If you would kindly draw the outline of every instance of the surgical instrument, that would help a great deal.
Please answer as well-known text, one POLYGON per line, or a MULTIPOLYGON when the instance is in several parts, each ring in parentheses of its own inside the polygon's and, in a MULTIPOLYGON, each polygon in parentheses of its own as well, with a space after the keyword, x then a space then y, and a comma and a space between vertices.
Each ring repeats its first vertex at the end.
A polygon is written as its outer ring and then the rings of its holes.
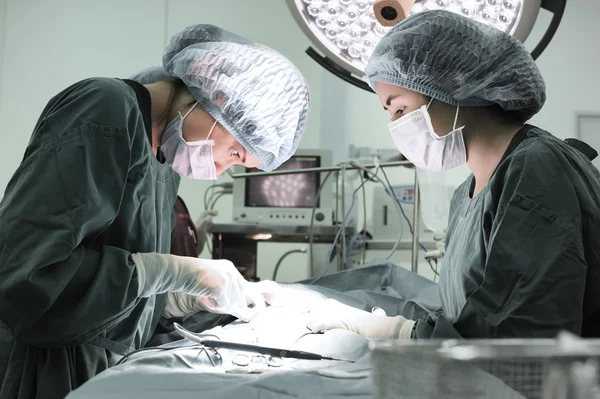
POLYGON ((217 349, 225 349, 236 350, 246 352, 258 353, 264 355, 275 357, 305 360, 320 360, 341 361, 353 363, 355 361, 346 360, 323 356, 315 353, 295 350, 291 350, 267 347, 255 345, 207 339, 199 337, 194 333, 187 330, 175 322, 173 325, 177 331, 182 337, 210 348, 217 349))

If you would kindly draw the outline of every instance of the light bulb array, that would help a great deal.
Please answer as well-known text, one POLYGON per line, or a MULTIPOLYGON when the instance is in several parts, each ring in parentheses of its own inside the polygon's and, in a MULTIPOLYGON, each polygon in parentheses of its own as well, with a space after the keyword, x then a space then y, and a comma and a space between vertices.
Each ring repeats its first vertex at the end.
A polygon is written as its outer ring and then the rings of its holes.
MULTIPOLYGON (((312 31, 327 48, 331 52, 342 59, 357 70, 362 72, 371 54, 381 39, 391 28, 381 26, 376 19, 373 9, 374 0, 295 0, 300 12, 312 31)), ((466 16, 513 35, 518 23, 524 0, 423 0, 415 3, 410 14, 426 11, 443 9, 466 16)))

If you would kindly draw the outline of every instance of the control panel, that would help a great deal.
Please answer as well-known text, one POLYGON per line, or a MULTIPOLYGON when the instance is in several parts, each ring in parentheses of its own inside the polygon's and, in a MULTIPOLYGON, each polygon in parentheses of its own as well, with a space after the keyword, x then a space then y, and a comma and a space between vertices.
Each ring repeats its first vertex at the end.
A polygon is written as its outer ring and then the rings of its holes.
MULTIPOLYGON (((305 210, 293 209, 272 209, 266 209, 261 212, 255 212, 251 217, 245 212, 243 212, 238 215, 234 215, 233 221, 242 223, 246 222, 253 223, 279 224, 302 225, 307 225, 311 224, 312 209, 305 210)), ((314 215, 314 223, 315 225, 324 223, 331 224, 332 216, 328 218, 322 210, 317 209, 314 215)))
POLYGON ((394 195, 400 203, 414 205, 414 186, 395 186, 393 190, 394 195))

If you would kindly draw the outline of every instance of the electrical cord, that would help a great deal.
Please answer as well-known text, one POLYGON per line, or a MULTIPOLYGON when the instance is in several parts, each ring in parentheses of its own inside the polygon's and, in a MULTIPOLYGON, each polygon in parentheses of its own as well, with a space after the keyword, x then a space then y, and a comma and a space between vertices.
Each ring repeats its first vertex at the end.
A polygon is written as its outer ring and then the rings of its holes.
MULTIPOLYGON (((400 216, 406 220, 412 237, 414 233, 412 225, 403 208, 402 205, 394 194, 393 187, 390 182, 384 169, 381 167, 386 183, 377 176, 379 166, 374 173, 355 162, 350 162, 351 165, 364 172, 368 180, 364 180, 361 175, 361 185, 353 192, 351 205, 342 222, 342 224, 335 237, 329 253, 329 263, 320 276, 313 280, 310 284, 312 284, 325 276, 328 271, 332 259, 332 255, 335 255, 335 247, 342 231, 345 229, 348 218, 353 208, 358 190, 363 189, 363 205, 364 213, 366 216, 366 205, 364 187, 367 182, 372 181, 379 182, 384 188, 386 193, 392 197, 396 208, 400 216)), ((313 236, 314 220, 316 209, 316 203, 312 210, 311 223, 309 230, 309 248, 310 252, 309 257, 311 270, 314 270, 313 245, 314 240, 313 236)), ((397 250, 401 242, 401 235, 400 233, 394 245, 385 259, 389 260, 397 250)), ((317 193, 317 198, 319 198, 321 193, 322 188, 332 172, 328 172, 325 178, 321 184, 317 193)), ((428 263, 435 275, 438 275, 437 270, 433 265, 429 259, 428 263)), ((426 252, 426 248, 419 242, 420 249, 426 252)), ((365 246, 365 254, 366 252, 366 244, 365 246)))
MULTIPOLYGON (((387 184, 388 189, 394 200, 399 205, 401 210, 401 214, 406 221, 408 225, 411 236, 415 234, 414 233, 413 227, 410 220, 404 211, 403 207, 399 201, 398 200, 393 191, 393 187, 390 182, 384 170, 383 174, 387 184)), ((419 244, 420 248, 424 251, 426 251, 426 248, 420 242, 419 244)))
MULTIPOLYGON (((363 236, 366 236, 367 226, 367 216, 366 195, 366 191, 364 187, 364 185, 362 191, 363 196, 362 200, 363 204, 363 236)), ((366 261, 366 243, 363 242, 362 249, 362 254, 361 265, 364 265, 366 261)), ((359 170, 358 169, 358 173, 361 180, 361 185, 364 181, 364 177, 363 173, 359 170)))
POLYGON ((210 191, 214 189, 215 186, 214 181, 205 191, 203 197, 203 205, 205 210, 207 209, 208 205, 208 195, 210 191))
POLYGON ((434 283, 436 281, 436 277, 439 277, 438 266, 438 260, 436 259, 434 259, 435 267, 433 265, 429 260, 428 262, 430 267, 434 274, 433 279, 434 283))
POLYGON ((216 203, 219 198, 226 194, 230 194, 233 192, 230 190, 225 189, 221 189, 219 190, 214 190, 210 196, 208 200, 208 208, 204 208, 207 209, 214 209, 216 203))
MULTIPOLYGON (((208 194, 217 187, 221 187, 224 185, 222 184, 218 184, 218 185, 214 182, 205 190, 203 199, 204 211, 208 210, 209 206, 209 201, 208 194)), ((210 234, 207 232, 205 232, 205 244, 212 257, 213 253, 210 241, 211 241, 211 239, 210 234)))
MULTIPOLYGON (((350 163, 356 167, 363 171, 367 176, 372 175, 369 179, 371 181, 375 181, 379 183, 383 186, 386 193, 391 196, 394 196, 393 191, 394 190, 390 191, 384 182, 378 177, 369 170, 358 164, 354 162, 350 163)), ((401 234, 398 234, 398 237, 394 245, 385 259, 389 260, 397 250, 401 242, 401 234)), ((400 217, 404 214, 401 204, 395 198, 394 203, 400 217)), ((385 176, 385 172, 382 167, 381 169, 385 176)))
MULTIPOLYGON (((342 233, 341 236, 341 242, 340 259, 338 260, 338 264, 341 263, 342 269, 346 269, 346 254, 347 256, 346 248, 347 248, 345 227, 346 221, 350 214, 354 203, 354 193, 353 198, 352 205, 348 213, 344 218, 341 228, 342 233)), ((346 188, 345 190, 346 171, 347 163, 343 163, 341 171, 342 178, 341 189, 341 211, 343 215, 345 212, 345 196, 346 188)), ((363 187, 363 185, 359 187, 363 187)))
POLYGON ((294 253, 305 253, 307 252, 306 248, 298 248, 300 249, 295 249, 288 251, 281 256, 275 266, 272 278, 272 281, 276 281, 277 274, 280 267, 284 259, 288 256, 294 253))
MULTIPOLYGON (((379 178, 377 177, 369 170, 356 163, 352 162, 352 165, 359 168, 364 171, 367 176, 370 174, 373 175, 370 179, 378 182, 382 184, 384 188, 386 193, 391 196, 393 200, 399 215, 405 219, 408 225, 411 236, 414 234, 413 228, 410 220, 407 216, 404 210, 402 205, 394 194, 393 191, 393 187, 390 182, 384 169, 385 168, 381 168, 383 174, 386 181, 385 183, 379 178)), ((388 260, 393 256, 401 242, 401 234, 399 234, 396 242, 394 246, 386 258, 388 260)), ((429 259, 428 261, 429 265, 436 275, 437 273, 437 268, 434 268, 429 259)), ((426 249, 420 242, 419 244, 420 248, 426 253, 426 249)))
MULTIPOLYGON (((215 208, 216 204, 221 197, 229 193, 230 192, 228 192, 224 190, 223 191, 219 191, 217 195, 214 196, 214 200, 210 203, 210 210, 212 210, 215 208)), ((211 199, 213 198, 211 195, 211 199)))
MULTIPOLYGON (((352 195, 352 199, 350 207, 344 216, 342 223, 335 236, 331 247, 329 253, 329 263, 332 262, 336 252, 335 247, 343 231, 345 231, 346 225, 354 206, 356 200, 356 196, 357 192, 363 188, 367 181, 363 181, 359 187, 355 189, 352 195)), ((375 171, 375 176, 378 172, 379 168, 375 171)), ((325 272, 329 269, 326 267, 325 272)))
MULTIPOLYGON (((362 234, 357 234, 352 237, 351 241, 351 245, 347 246, 346 251, 346 259, 350 258, 351 252, 355 244, 359 239, 363 242, 361 243, 362 248, 361 265, 364 265, 366 262, 366 244, 367 216, 366 193, 365 184, 364 169, 358 169, 357 172, 361 181, 362 193, 363 217, 363 227, 362 234)), ((348 269, 347 260, 344 264, 344 270, 348 269)), ((349 163, 356 167, 361 167, 354 162, 349 163)))
MULTIPOLYGON (((204 193, 204 207, 205 211, 214 209, 219 199, 223 196, 227 194, 231 194, 233 191, 233 187, 232 183, 222 183, 216 184, 214 183, 206 189, 204 193), (218 187, 221 190, 217 190, 218 187)), ((210 254, 213 255, 213 250, 211 244, 211 234, 207 231, 204 233, 206 237, 205 244, 210 254)))
MULTIPOLYGON (((358 241, 362 247, 365 248, 365 244, 366 238, 365 234, 361 233, 358 234, 355 234, 351 236, 350 240, 350 244, 348 246, 346 251, 347 253, 346 259, 349 259, 351 255, 352 250, 357 244, 358 241)), ((348 264, 344 264, 344 270, 348 269, 349 268, 348 264)), ((363 255, 365 255, 367 251, 363 251, 363 255)), ((364 260, 363 263, 361 264, 364 264, 364 260)))
MULTIPOLYGON (((382 167, 383 174, 391 194, 394 200, 400 207, 402 215, 408 224, 409 229, 412 237, 414 233, 413 227, 402 206, 398 199, 393 192, 393 188, 385 172, 382 167)), ((430 260, 426 259, 431 269, 434 273, 434 275, 439 275, 437 271, 437 267, 434 267, 430 260)), ((428 252, 422 243, 417 243, 424 252, 428 252)), ((437 260, 436 263, 437 266, 437 260)))
MULTIPOLYGON (((213 210, 217 202, 221 197, 228 192, 225 190, 219 190, 215 193, 214 191, 205 203, 205 210, 213 210), (214 197, 216 193, 216 199, 214 197)), ((206 238, 205 243, 210 254, 213 255, 212 247, 210 243, 211 242, 212 234, 207 231, 204 233, 206 238)))
POLYGON ((204 202, 203 200, 205 210, 208 209, 209 205, 209 196, 208 198, 209 193, 210 193, 217 188, 224 188, 225 186, 224 182, 219 184, 213 184, 206 189, 204 193, 204 202))
MULTIPOLYGON (((311 220, 308 233, 309 243, 309 261, 311 273, 313 269, 314 263, 313 247, 314 235, 313 228, 314 230, 314 225, 315 215, 317 207, 318 201, 315 201, 311 214, 311 220)), ((326 174, 317 191, 316 199, 320 199, 321 193, 324 186, 327 181, 333 172, 331 171, 326 174)))
MULTIPOLYGON (((329 266, 333 260, 333 258, 335 255, 335 249, 336 245, 341 233, 345 230, 347 221, 354 206, 356 198, 356 193, 361 189, 363 189, 364 185, 369 181, 373 179, 371 177, 370 179, 363 181, 359 187, 355 189, 352 195, 352 201, 349 209, 346 213, 343 220, 341 225, 336 234, 329 252, 328 261, 327 265, 319 277, 318 277, 308 284, 313 284, 320 279, 326 275, 329 269, 329 266)), ((374 178, 378 174, 379 166, 374 173, 374 178)))
MULTIPOLYGON (((366 205, 366 193, 365 186, 366 182, 363 175, 364 168, 358 170, 358 173, 361 180, 361 183, 358 189, 362 189, 363 201, 363 233, 366 233, 367 218, 366 217, 367 212, 366 205)), ((350 257, 352 249, 357 240, 357 237, 361 235, 359 234, 353 236, 351 240, 352 245, 346 247, 346 254, 345 259, 343 265, 344 270, 348 269, 347 259, 350 257)), ((366 237, 366 234, 362 234, 363 239, 362 252, 362 260, 361 264, 364 264, 366 261, 366 245, 364 237, 366 237)), ((360 167, 360 165, 354 162, 350 162, 350 166, 360 167)), ((378 179, 376 176, 377 172, 376 168, 376 172, 370 180, 378 179)), ((351 207, 350 211, 353 209, 351 207)))
MULTIPOLYGON (((317 202, 315 200, 315 204, 312 209, 311 217, 311 221, 308 234, 309 236, 309 257, 310 271, 314 270, 314 259, 313 252, 314 234, 313 230, 314 226, 315 215, 317 206, 317 202)), ((316 198, 320 198, 322 189, 329 178, 334 171, 329 171, 325 176, 318 189, 316 196, 316 198)), ((335 166, 340 166, 345 163, 340 163, 335 166)), ((336 205, 338 200, 336 197, 336 205)))

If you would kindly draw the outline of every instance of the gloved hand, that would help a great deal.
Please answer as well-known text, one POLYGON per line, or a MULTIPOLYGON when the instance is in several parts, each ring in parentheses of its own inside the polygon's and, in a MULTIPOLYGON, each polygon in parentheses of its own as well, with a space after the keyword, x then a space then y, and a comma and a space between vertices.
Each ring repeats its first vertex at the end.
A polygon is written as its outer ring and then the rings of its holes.
POLYGON ((138 297, 144 297, 169 292, 179 292, 199 297, 198 301, 203 309, 215 313, 230 314, 245 321, 249 321, 254 313, 253 309, 265 308, 265 301, 259 290, 244 279, 232 263, 226 260, 211 260, 154 253, 138 253, 131 255, 137 271, 138 283, 138 297))
POLYGON ((307 327, 314 332, 318 332, 333 329, 345 329, 356 333, 366 338, 409 339, 410 339, 415 321, 399 316, 392 317, 371 313, 348 306, 334 300, 329 299, 325 301, 316 309, 310 311, 308 315, 307 327))
MULTIPOLYGON (((169 292, 168 299, 162 314, 165 318, 174 318, 190 316, 200 311, 212 311, 210 307, 205 305, 206 298, 187 294, 180 292, 169 292)), ((265 280, 260 282, 248 282, 250 289, 261 295, 264 299, 265 304, 270 305, 272 300, 281 289, 277 283, 265 280)), ((259 309, 253 309, 252 312, 257 312, 259 309)))
POLYGON ((202 297, 186 294, 182 292, 169 292, 167 301, 163 310, 162 316, 168 318, 177 318, 190 316, 200 311, 204 310, 201 306, 199 299, 202 297))
POLYGON ((213 217, 218 216, 218 210, 207 210, 202 213, 198 219, 195 224, 196 228, 197 240, 197 253, 199 254, 202 252, 207 238, 208 230, 213 224, 213 217))
POLYGON ((251 282, 247 283, 253 288, 251 289, 258 291, 263 297, 267 305, 271 305, 283 291, 279 284, 273 281, 269 280, 263 280, 258 282, 251 282))

